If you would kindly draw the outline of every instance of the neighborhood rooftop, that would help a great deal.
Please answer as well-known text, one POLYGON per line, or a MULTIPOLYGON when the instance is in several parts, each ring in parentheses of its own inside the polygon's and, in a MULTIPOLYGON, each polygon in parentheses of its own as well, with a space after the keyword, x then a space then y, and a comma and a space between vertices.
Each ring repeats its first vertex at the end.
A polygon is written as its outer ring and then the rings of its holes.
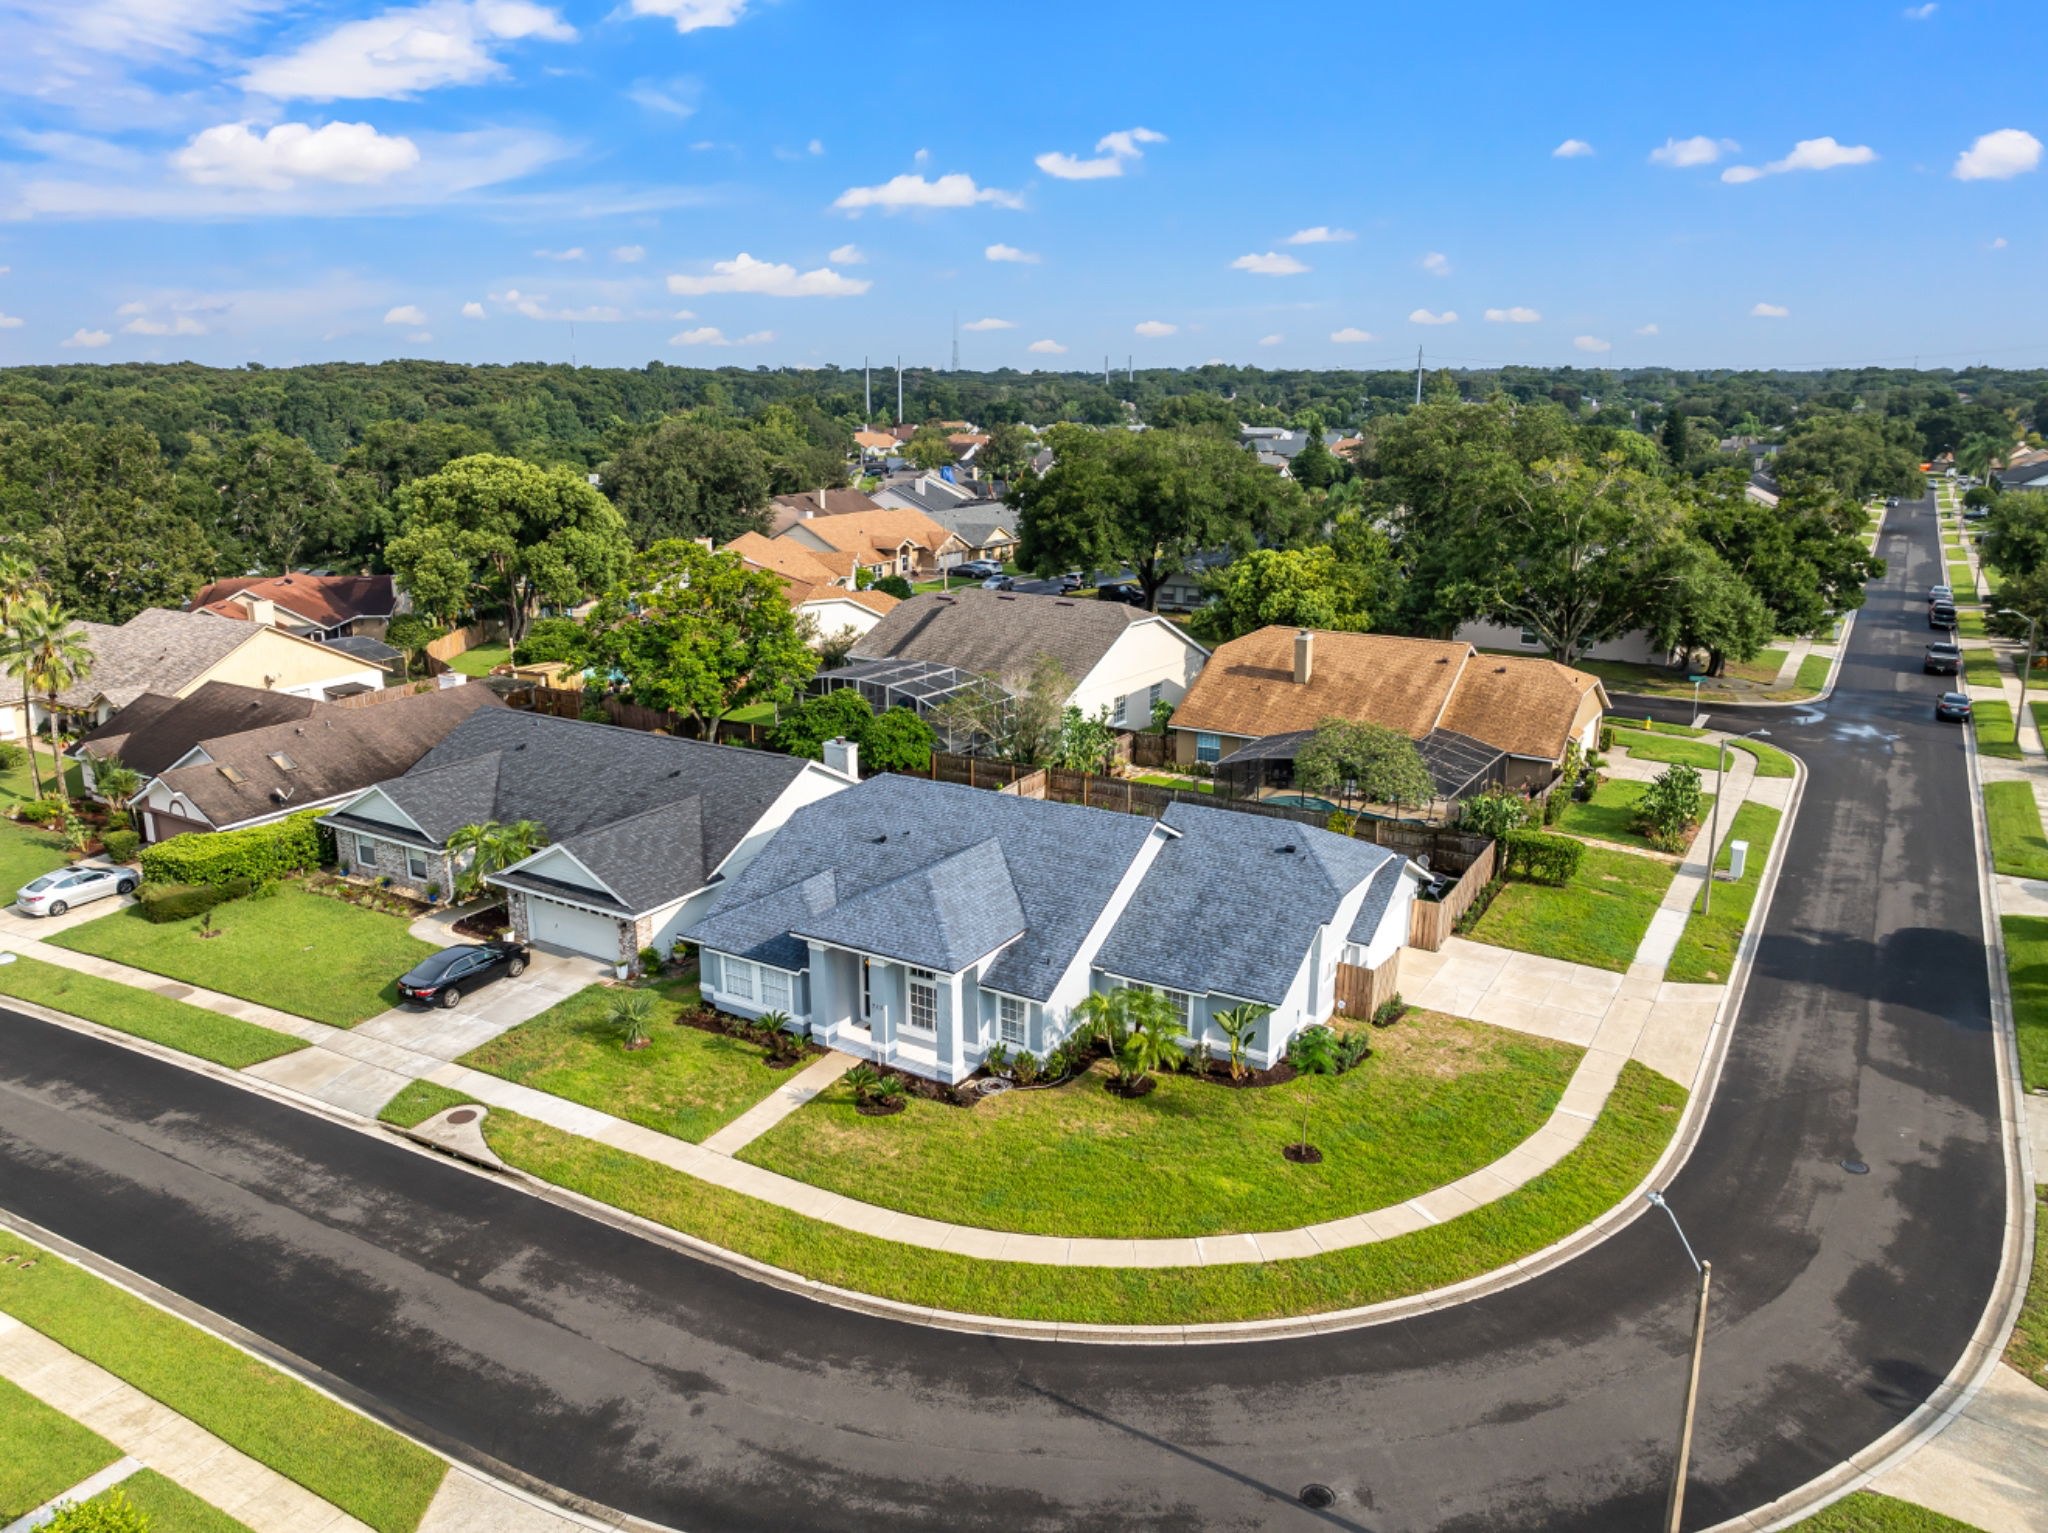
POLYGON ((1007 676, 1027 670, 1041 653, 1054 657, 1072 681, 1083 680, 1128 628, 1139 623, 1164 620, 1120 603, 1073 600, 1054 596, 990 591, 972 587, 947 594, 927 593, 903 602, 857 642, 851 653, 855 660, 893 659, 934 662, 985 675, 1007 676))

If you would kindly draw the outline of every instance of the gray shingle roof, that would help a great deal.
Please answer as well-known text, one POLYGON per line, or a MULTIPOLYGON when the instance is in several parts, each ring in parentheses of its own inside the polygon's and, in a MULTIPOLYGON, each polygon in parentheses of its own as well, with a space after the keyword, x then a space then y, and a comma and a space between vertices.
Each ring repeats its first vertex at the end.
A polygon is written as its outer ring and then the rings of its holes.
POLYGON ((960 971, 1024 933, 1024 913, 999 842, 991 838, 815 914, 791 930, 794 934, 948 973, 960 971))
POLYGON ((55 694, 56 700, 70 707, 85 708, 101 696, 122 707, 149 691, 173 695, 263 630, 259 625, 201 612, 178 612, 149 607, 119 627, 84 621, 74 625, 94 653, 91 669, 82 681, 55 694))
POLYGON ((1028 671, 1040 654, 1051 654, 1077 685, 1132 625, 1157 618, 1123 604, 967 588, 950 594, 928 593, 903 601, 858 641, 849 654, 852 659, 900 658, 936 662, 979 674, 1005 676, 1028 671))
POLYGON ((985 953, 1019 917, 1023 933, 988 966, 982 982, 998 990, 1043 1002, 1079 952, 1089 931, 1154 828, 1145 818, 887 774, 800 809, 717 900, 709 916, 683 934, 717 951, 739 953, 798 969, 806 962, 797 944, 775 940, 792 930, 853 932, 831 924, 834 911, 856 904, 865 951, 900 953, 946 951, 949 959, 980 942, 985 953), (962 909, 961 900, 984 896, 996 883, 995 847, 1015 902, 986 917, 962 909), (868 902, 861 897, 893 886, 892 894, 868 902))
POLYGON ((1399 856, 1383 848, 1318 829, 1205 806, 1176 803, 1165 813, 1165 823, 1183 833, 1163 848, 1098 953, 1096 966, 1121 977, 1199 994, 1214 993, 1278 1006, 1283 1000, 1319 926, 1332 921, 1345 895, 1399 856))
POLYGON ((1404 875, 1404 866, 1399 858, 1391 860, 1374 875, 1349 934, 1349 941, 1362 944, 1371 943, 1404 875))
POLYGON ((462 826, 487 820, 539 822, 553 843, 566 845, 632 909, 644 912, 703 885, 712 872, 755 827, 790 783, 812 766, 803 759, 508 709, 490 709, 472 715, 405 774, 376 785, 438 844, 462 826))

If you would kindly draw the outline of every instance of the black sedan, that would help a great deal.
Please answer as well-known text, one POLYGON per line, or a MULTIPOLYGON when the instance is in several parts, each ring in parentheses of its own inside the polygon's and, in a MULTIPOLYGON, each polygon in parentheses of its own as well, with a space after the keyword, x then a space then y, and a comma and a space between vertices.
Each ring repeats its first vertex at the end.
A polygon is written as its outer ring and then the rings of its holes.
POLYGON ((441 950, 402 976, 397 985, 400 1000, 423 1006, 455 1007, 464 994, 502 975, 516 977, 528 967, 528 949, 518 942, 499 940, 481 944, 458 945, 441 950))
POLYGON ((1946 721, 1969 721, 1972 716, 1971 700, 1967 694, 1959 692, 1947 692, 1940 695, 1935 710, 1936 719, 1946 721))

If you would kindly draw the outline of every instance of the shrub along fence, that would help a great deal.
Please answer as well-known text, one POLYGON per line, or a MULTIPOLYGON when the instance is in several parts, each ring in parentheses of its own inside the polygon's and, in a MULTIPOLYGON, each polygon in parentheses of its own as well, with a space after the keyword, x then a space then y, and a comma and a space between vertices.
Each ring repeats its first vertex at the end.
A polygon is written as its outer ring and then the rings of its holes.
POLYGON ((312 871, 332 857, 331 835, 315 823, 327 810, 314 808, 275 822, 235 831, 179 835, 143 849, 141 863, 145 879, 151 883, 185 885, 228 885, 239 880, 258 885, 292 872, 312 871))

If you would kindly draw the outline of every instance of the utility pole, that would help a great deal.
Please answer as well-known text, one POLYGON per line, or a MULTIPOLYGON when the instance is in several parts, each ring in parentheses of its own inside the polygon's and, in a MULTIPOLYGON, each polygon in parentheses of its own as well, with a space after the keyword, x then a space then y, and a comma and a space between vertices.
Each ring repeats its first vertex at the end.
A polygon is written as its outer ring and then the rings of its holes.
POLYGON ((1103 381, 1105 389, 1109 388, 1110 376, 1110 359, 1106 353, 1104 360, 1103 373, 1103 381))
POLYGON ((959 326, 957 309, 954 309, 952 319, 952 336, 951 371, 957 373, 960 368, 959 343, 959 326))
POLYGON ((1695 1322, 1686 1389, 1681 1417, 1680 1437, 1672 1482, 1668 1493, 1665 1533, 1680 1533, 1702 1362, 1711 1280, 1711 1263, 1702 1261, 1695 1255, 1674 1212, 1660 1192, 1652 1191, 1646 1194, 1648 1201, 1667 1212, 1698 1275, 1695 1322))
POLYGON ((896 360, 897 388, 897 405, 896 424, 900 425, 904 423, 904 394, 903 373, 900 353, 896 360))
POLYGON ((871 366, 868 358, 864 356, 863 369, 864 397, 864 409, 863 413, 864 427, 872 424, 871 366))
POLYGON ((1423 382, 1422 378, 1423 364, 1423 348, 1418 345, 1418 354, 1416 368, 1415 403, 1419 406, 1422 401, 1423 382))
POLYGON ((1134 354, 1127 354, 1127 384, 1134 384, 1134 354))

